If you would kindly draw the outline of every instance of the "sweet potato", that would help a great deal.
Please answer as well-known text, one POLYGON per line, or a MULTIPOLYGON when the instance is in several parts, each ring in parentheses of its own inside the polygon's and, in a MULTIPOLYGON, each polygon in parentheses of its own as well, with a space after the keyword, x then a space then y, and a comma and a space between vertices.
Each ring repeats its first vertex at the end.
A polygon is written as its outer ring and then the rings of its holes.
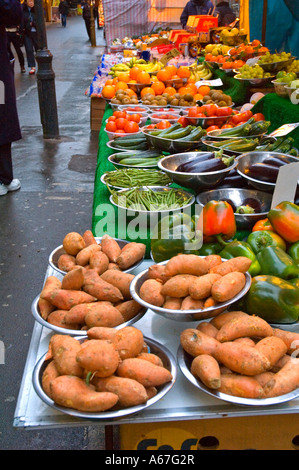
POLYGON ((99 301, 94 304, 85 315, 85 323, 88 328, 100 326, 109 327, 115 327, 125 322, 120 312, 111 302, 103 301, 99 301))
POLYGON ((205 299, 211 295, 212 285, 218 280, 222 278, 219 274, 209 273, 195 278, 190 284, 189 289, 189 295, 194 299, 200 300, 205 299))
POLYGON ((81 266, 85 266, 89 264, 89 261, 92 254, 96 252, 101 250, 101 247, 97 244, 92 244, 86 247, 85 247, 79 251, 76 255, 76 264, 81 266))
POLYGON ((222 262, 221 256, 217 254, 213 254, 205 256, 205 260, 207 261, 208 265, 208 270, 209 270, 215 266, 220 265, 222 262))
POLYGON ((287 351, 289 355, 299 350, 299 333, 280 329, 278 328, 273 328, 273 334, 284 341, 287 347, 287 351))
POLYGON ((163 308, 165 308, 173 310, 179 310, 181 309, 182 299, 180 298, 178 298, 166 296, 165 301, 163 305, 163 308))
POLYGON ((108 270, 101 275, 101 279, 102 279, 111 284, 119 289, 122 294, 124 299, 127 300, 131 299, 130 286, 131 283, 134 278, 134 274, 126 273, 121 271, 113 270, 108 270))
POLYGON ((93 296, 99 300, 114 302, 119 302, 117 301, 123 300, 123 296, 119 289, 111 284, 102 279, 94 269, 91 269, 85 272, 84 279, 83 290, 93 296))
POLYGON ((76 358, 77 362, 82 368, 94 373, 99 377, 107 377, 113 374, 116 370, 118 366, 120 361, 120 357, 118 352, 115 346, 111 341, 107 340, 101 340, 95 339, 93 340, 89 340, 82 344, 78 352, 77 350, 76 358))
POLYGON ((84 303, 73 306, 70 310, 66 311, 65 312, 64 317, 64 321, 68 323, 76 323, 82 325, 86 324, 85 323, 85 317, 92 309, 96 309, 98 304, 98 302, 92 302, 88 303, 84 303))
POLYGON ((149 279, 155 279, 160 280, 164 283, 165 281, 169 279, 169 277, 165 275, 165 265, 161 265, 155 264, 156 265, 151 265, 148 270, 148 275, 149 279))
POLYGON ((131 267, 139 261, 145 256, 146 246, 142 243, 132 242, 128 244, 122 249, 122 250, 116 261, 117 264, 120 268, 123 271, 131 267))
POLYGON ((242 311, 238 311, 233 310, 235 311, 230 311, 219 314, 219 315, 211 320, 210 323, 218 329, 220 330, 221 327, 228 321, 234 318, 241 317, 239 316, 245 317, 243 316, 248 316, 248 314, 242 311))
POLYGON ((244 273, 238 272, 232 272, 223 276, 218 280, 214 282, 211 288, 211 294, 215 301, 220 303, 225 302, 231 299, 237 295, 245 286, 246 280, 244 273))
POLYGON ((153 386, 159 386, 169 382, 172 380, 172 376, 171 372, 167 369, 163 367, 158 366, 150 362, 143 359, 135 358, 129 358, 123 360, 118 366, 116 374, 117 376, 130 378, 136 380, 146 387, 153 386))
POLYGON ((287 351, 287 347, 283 340, 277 337, 273 336, 268 336, 258 341, 255 348, 265 356, 267 357, 272 367, 277 363, 279 359, 285 355, 287 351))
POLYGON ((124 320, 124 322, 126 322, 130 320, 140 313, 143 307, 137 302, 134 300, 128 300, 120 303, 114 306, 118 309, 122 316, 124 320))
POLYGON ((127 358, 134 357, 141 353, 143 348, 144 340, 142 332, 138 329, 132 326, 129 326, 119 329, 113 337, 112 341, 115 347, 118 352, 121 359, 123 360, 127 358))
POLYGON ((283 395, 291 392, 299 387, 299 359, 291 358, 274 376, 270 381, 268 381, 264 387, 265 395, 266 398, 283 395))
POLYGON ((52 295, 56 293, 57 290, 61 289, 61 281, 55 276, 48 276, 45 281, 44 285, 40 294, 40 298, 46 300, 53 305, 51 299, 52 299, 52 295))
POLYGON ((79 350, 81 346, 79 341, 72 337, 68 335, 62 335, 56 334, 51 337, 49 344, 48 352, 45 358, 53 358, 56 367, 60 375, 73 375, 81 377, 83 373, 83 370, 77 362, 76 359, 76 355, 79 350))
POLYGON ((75 256, 67 254, 63 254, 59 256, 57 263, 58 268, 63 271, 66 272, 68 272, 75 268, 77 266, 76 264, 76 260, 75 256))
POLYGON ((212 389, 217 389, 221 386, 220 369, 219 365, 217 361, 213 356, 206 354, 201 354, 194 358, 191 364, 191 369, 190 367, 191 372, 195 377, 200 379, 203 383, 203 384, 212 389))
POLYGON ((219 275, 223 276, 229 273, 236 272, 246 273, 251 265, 252 261, 249 258, 240 256, 238 257, 232 258, 225 261, 220 264, 215 266, 211 268, 209 272, 214 273, 221 274, 219 275))
POLYGON ((100 250, 93 253, 92 253, 89 259, 89 266, 91 269, 95 269, 99 275, 103 274, 109 267, 109 260, 107 256, 104 252, 100 250))
POLYGON ((55 403, 61 406, 87 412, 100 412, 105 411, 113 407, 118 401, 118 397, 116 394, 109 392, 99 392, 95 391, 85 383, 85 381, 80 378, 72 376, 65 375, 56 378, 50 383, 51 396, 55 403))
POLYGON ((105 378, 96 378, 95 383, 96 387, 96 391, 101 392, 110 392, 115 394, 119 397, 118 404, 119 406, 124 408, 138 405, 146 402, 148 398, 147 392, 145 388, 142 384, 137 381, 133 379, 112 375, 112 376, 105 378))
POLYGON ((83 238, 79 233, 75 232, 70 232, 64 237, 63 242, 63 247, 66 253, 71 255, 76 256, 78 252, 84 248, 86 247, 85 242, 83 238))
POLYGON ((199 332, 200 331, 205 334, 214 338, 216 338, 218 331, 218 329, 210 322, 204 321, 200 323, 196 326, 196 328, 199 332))
POLYGON ((165 268, 165 272, 166 276, 170 276, 171 277, 180 274, 190 274, 196 276, 200 276, 204 274, 207 274, 208 270, 208 262, 203 258, 199 256, 190 254, 180 254, 173 257, 166 263, 165 268))
POLYGON ((152 398, 157 395, 158 391, 156 387, 145 387, 147 395, 147 398, 148 400, 152 398))
POLYGON ((109 327, 92 327, 87 330, 87 335, 89 339, 104 339, 112 341, 112 340, 115 335, 117 331, 115 328, 109 327))
POLYGON ((44 320, 47 320, 49 314, 55 310, 55 306, 54 306, 47 300, 40 297, 39 298, 37 304, 37 305, 39 312, 39 313, 44 320))
POLYGON ((247 315, 243 316, 234 317, 227 321, 219 330, 217 336, 217 340, 221 342, 228 341, 232 341, 238 338, 245 337, 255 337, 262 338, 268 336, 272 336, 273 332, 272 328, 265 320, 260 317, 256 316, 247 315))
POLYGON ((73 290, 59 289, 53 293, 51 297, 50 302, 58 308, 56 309, 68 310, 74 306, 79 304, 92 302, 96 299, 91 295, 86 292, 78 290, 73 290))
POLYGON ((254 348, 252 347, 231 341, 229 341, 222 343, 218 342, 218 346, 216 352, 215 357, 219 362, 233 371, 243 375, 252 376, 259 374, 266 371, 270 370, 271 366, 270 362, 267 357, 254 348))
POLYGON ((108 266, 109 271, 110 269, 112 270, 116 270, 120 271, 120 270, 119 266, 115 263, 109 263, 108 266))
POLYGON ((165 296, 162 293, 162 289, 163 285, 162 282, 154 279, 148 279, 141 285, 139 293, 141 299, 148 303, 152 305, 158 306, 162 306, 163 305, 165 300, 165 296))
POLYGON ((52 359, 48 364, 44 370, 42 376, 41 382, 42 388, 47 395, 51 397, 50 393, 50 382, 60 375, 55 365, 55 363, 52 359))
POLYGON ((277 361, 277 363, 272 366, 271 371, 276 372, 277 372, 288 362, 293 358, 289 355, 287 354, 283 356, 277 361))
POLYGON ((203 308, 206 309, 211 308, 216 306, 216 301, 212 298, 214 297, 211 296, 207 297, 204 301, 203 308))
POLYGON ((65 318, 65 316, 67 312, 66 310, 61 310, 57 309, 50 313, 47 319, 47 322, 58 327, 73 330, 79 330, 81 325, 79 324, 81 323, 71 322, 67 322, 65 318))
POLYGON ((248 377, 243 375, 231 374, 227 374, 221 375, 221 384, 218 391, 229 395, 237 396, 243 398, 259 399, 264 397, 263 387, 259 383, 254 377, 248 377))
POLYGON ((181 305, 181 310, 202 310, 204 307, 204 302, 201 300, 196 300, 191 297, 192 296, 188 296, 184 298, 183 299, 181 305))
POLYGON ((179 298, 188 296, 189 292, 189 287, 191 283, 196 277, 190 274, 177 274, 172 277, 163 284, 162 287, 161 292, 163 296, 175 297, 179 298))
POLYGON ((61 287, 62 289, 73 290, 79 290, 82 288, 84 281, 84 272, 82 267, 79 266, 65 274, 63 278, 61 283, 61 287))
POLYGON ((147 360, 151 362, 156 365, 163 367, 163 362, 159 356, 155 354, 147 352, 141 352, 136 356, 137 358, 147 360))
POLYGON ((265 386, 268 381, 272 379, 275 374, 271 371, 267 371, 253 377, 254 379, 258 381, 259 384, 263 387, 265 386))
POLYGON ((242 338, 238 338, 233 341, 239 343, 252 347, 255 347, 256 343, 255 342, 252 338, 246 337, 240 337, 242 338))
POLYGON ((121 248, 116 240, 107 234, 106 234, 102 237, 101 244, 102 250, 107 256, 110 262, 116 263, 117 258, 120 256, 121 252, 121 248))
POLYGON ((184 350, 189 354, 194 357, 195 357, 201 354, 207 354, 215 356, 217 349, 220 344, 217 340, 212 337, 207 335, 196 329, 192 328, 188 328, 183 330, 180 336, 180 343, 184 350))
POLYGON ((85 243, 85 246, 88 246, 92 244, 98 244, 98 243, 93 234, 91 230, 86 230, 83 234, 82 236, 85 243))

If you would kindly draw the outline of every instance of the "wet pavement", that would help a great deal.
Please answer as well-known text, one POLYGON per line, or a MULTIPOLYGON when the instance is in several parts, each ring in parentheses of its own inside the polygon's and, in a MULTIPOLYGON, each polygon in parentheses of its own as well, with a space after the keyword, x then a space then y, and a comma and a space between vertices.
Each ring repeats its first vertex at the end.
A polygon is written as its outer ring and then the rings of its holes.
POLYGON ((22 186, 19 191, 0 197, 0 295, 1 343, 4 347, 4 360, 0 364, 0 450, 100 450, 105 449, 104 426, 96 426, 30 430, 14 426, 14 415, 34 324, 34 319, 31 313, 31 304, 43 285, 49 253, 61 242, 65 234, 70 231, 82 232, 91 227, 94 177, 96 165, 98 142, 98 132, 91 132, 89 120, 90 106, 89 100, 84 94, 91 81, 105 47, 102 30, 96 30, 97 47, 91 47, 87 37, 84 21, 81 17, 70 17, 66 29, 57 24, 47 24, 48 47, 53 56, 60 139, 44 140, 40 118, 36 76, 29 76, 28 71, 21 75, 18 61, 15 65, 15 78, 18 110, 23 139, 13 144, 14 177, 19 178, 22 186))

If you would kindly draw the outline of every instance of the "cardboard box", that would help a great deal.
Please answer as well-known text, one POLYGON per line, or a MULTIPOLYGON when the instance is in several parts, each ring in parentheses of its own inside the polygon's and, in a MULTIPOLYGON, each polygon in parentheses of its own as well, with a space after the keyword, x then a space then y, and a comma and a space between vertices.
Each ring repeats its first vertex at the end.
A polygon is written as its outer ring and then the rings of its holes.
POLYGON ((106 101, 102 98, 92 97, 90 100, 90 128, 91 130, 95 130, 97 131, 101 129, 103 115, 104 115, 106 105, 106 101))
POLYGON ((207 32, 212 28, 218 27, 218 18, 211 15, 193 15, 188 18, 187 26, 197 30, 199 32, 207 32))

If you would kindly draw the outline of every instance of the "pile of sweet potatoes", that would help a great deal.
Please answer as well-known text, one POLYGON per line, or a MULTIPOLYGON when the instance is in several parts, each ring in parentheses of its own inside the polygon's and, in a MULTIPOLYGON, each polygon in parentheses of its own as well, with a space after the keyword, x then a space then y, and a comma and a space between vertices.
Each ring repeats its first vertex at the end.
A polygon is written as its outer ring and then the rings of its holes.
POLYGON ((244 287, 246 283, 245 272, 249 269, 251 262, 248 258, 240 256, 229 260, 223 261, 219 255, 210 255, 205 257, 189 254, 180 254, 173 257, 164 265, 160 264, 150 266, 148 273, 148 279, 141 285, 139 294, 140 298, 152 305, 169 309, 182 310, 203 310, 229 300, 236 296, 244 287))
POLYGON ((80 340, 68 335, 52 335, 45 358, 47 364, 42 374, 41 385, 45 393, 58 405, 86 412, 101 412, 112 409, 121 409, 142 404, 158 393, 159 387, 173 380, 172 374, 164 365, 159 355, 150 352, 141 331, 134 327, 128 326, 118 330, 107 327, 96 327, 89 330, 86 338, 80 340))
POLYGON ((64 237, 62 245, 65 252, 59 256, 57 263, 57 267, 64 272, 68 272, 74 269, 78 266, 94 269, 100 274, 104 273, 107 269, 115 269, 124 271, 132 267, 144 257, 146 249, 145 244, 134 242, 130 242, 121 248, 117 240, 107 234, 103 235, 100 244, 95 238, 90 230, 86 230, 82 235, 76 232, 70 232, 64 237))
POLYGON ((208 388, 230 395, 246 398, 262 399, 275 397, 289 393, 299 387, 299 361, 297 351, 299 340, 299 334, 272 327, 264 320, 257 316, 249 315, 242 311, 232 311, 222 313, 208 322, 204 321, 198 324, 196 328, 189 328, 182 331, 180 338, 181 347, 191 356, 190 372, 208 388))

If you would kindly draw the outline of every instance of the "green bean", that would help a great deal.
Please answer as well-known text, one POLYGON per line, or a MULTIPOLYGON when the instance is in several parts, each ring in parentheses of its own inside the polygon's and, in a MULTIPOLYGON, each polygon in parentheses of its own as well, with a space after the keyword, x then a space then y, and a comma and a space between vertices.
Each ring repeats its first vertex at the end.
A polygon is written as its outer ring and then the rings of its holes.
POLYGON ((104 178, 105 183, 112 186, 126 188, 130 188, 136 186, 162 186, 170 184, 172 180, 164 173, 158 170, 148 170, 131 168, 129 169, 122 169, 110 172, 107 173, 104 178))
POLYGON ((173 188, 168 191, 154 191, 151 187, 147 187, 147 189, 143 189, 139 187, 133 188, 133 189, 119 193, 110 189, 113 201, 119 205, 133 210, 145 210, 149 211, 158 210, 170 210, 179 208, 191 201, 191 197, 187 197, 178 189, 173 188))

